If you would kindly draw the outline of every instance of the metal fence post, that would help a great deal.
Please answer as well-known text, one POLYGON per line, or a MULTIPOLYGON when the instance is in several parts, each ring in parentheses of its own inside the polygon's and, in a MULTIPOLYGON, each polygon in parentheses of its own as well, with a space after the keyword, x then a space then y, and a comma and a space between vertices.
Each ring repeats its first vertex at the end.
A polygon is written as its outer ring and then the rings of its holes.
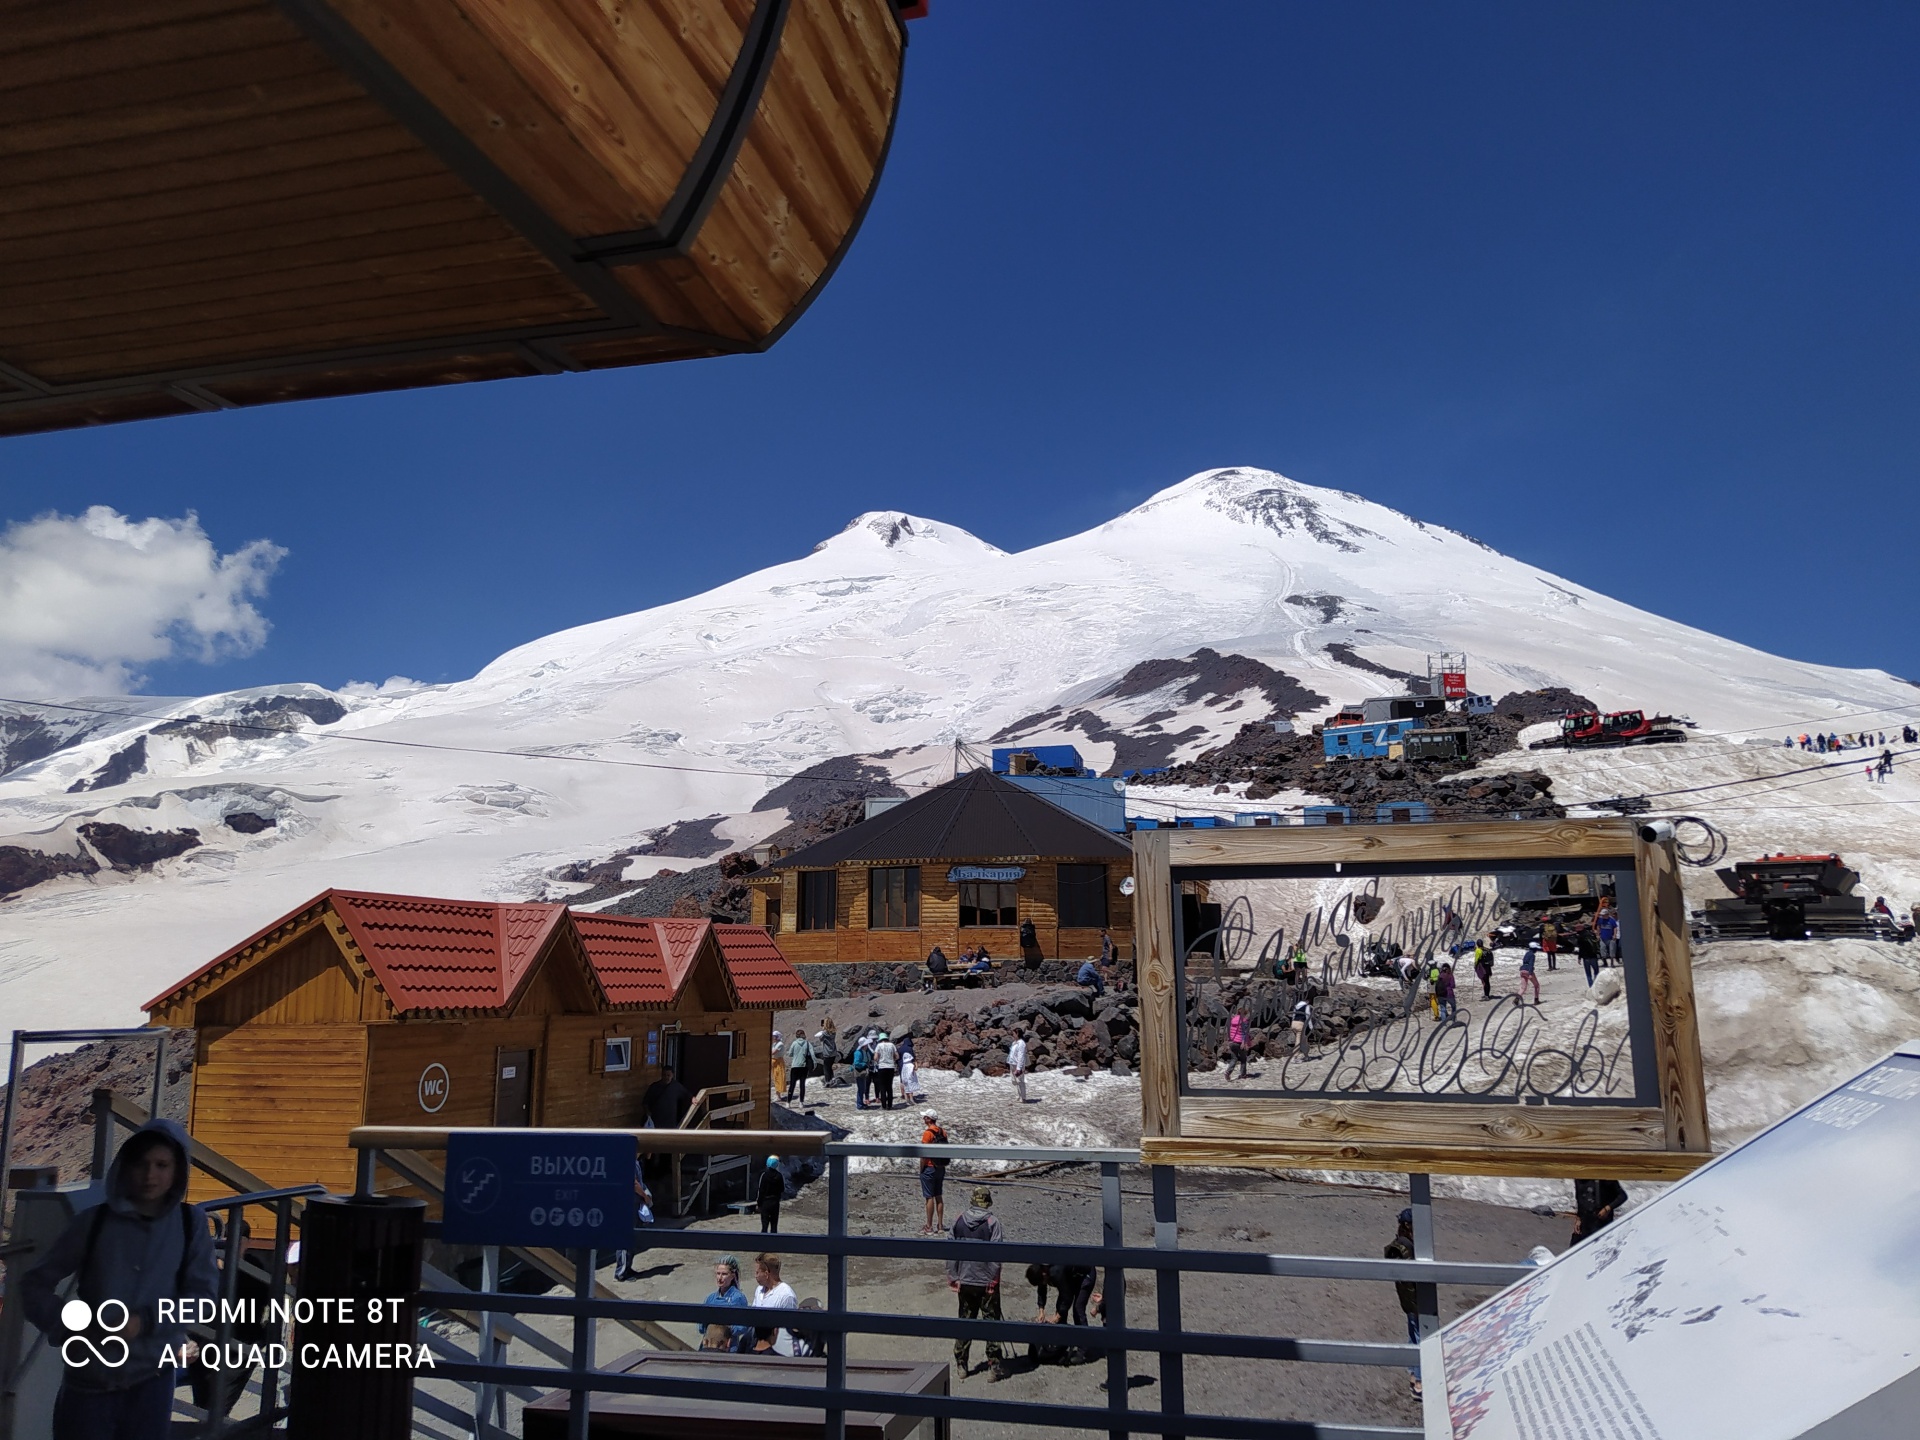
MULTIPOLYGON (((1108 1407, 1115 1420, 1109 1431, 1109 1440, 1127 1440, 1131 1432, 1124 1417, 1128 1406, 1128 1351, 1114 1346, 1106 1351, 1108 1407)), ((1124 1239, 1120 1170, 1117 1162, 1102 1162, 1101 1174, 1103 1245, 1110 1250, 1124 1248, 1124 1239)), ((1109 1331, 1125 1329, 1125 1272, 1111 1265, 1106 1268, 1103 1286, 1104 1322, 1109 1331)))
MULTIPOLYGON (((848 1161, 845 1155, 830 1154, 828 1158, 828 1234, 831 1241, 844 1241, 848 1232, 848 1161)), ((848 1261, 843 1249, 836 1247, 827 1255, 827 1308, 830 1315, 843 1319, 848 1312, 848 1261)), ((829 1333, 825 1385, 830 1393, 846 1389, 847 1355, 851 1333, 840 1331, 829 1333)), ((825 1412, 824 1440, 846 1440, 846 1413, 843 1406, 834 1403, 825 1412)))
MULTIPOLYGON (((1178 1172, 1171 1166, 1151 1166, 1155 1249, 1171 1250, 1178 1249, 1177 1200, 1178 1172)), ((1179 1334, 1183 1328, 1179 1271, 1163 1269, 1156 1271, 1157 1329, 1164 1335, 1179 1334)), ((1162 1414, 1170 1418, 1185 1415, 1184 1376, 1184 1355, 1178 1352, 1162 1352, 1159 1361, 1162 1414)), ((1180 1440, 1181 1432, 1171 1429, 1164 1432, 1168 1440, 1180 1440)))
MULTIPOLYGON (((491 1421, 492 1399, 496 1389, 491 1382, 481 1381, 475 1388, 474 1434, 477 1440, 485 1440, 491 1421)), ((499 1363, 495 1342, 496 1311, 481 1310, 478 1349, 480 1363, 489 1366, 499 1363)), ((488 1245, 482 1247, 482 1267, 480 1289, 483 1294, 491 1294, 498 1289, 500 1246, 488 1245)))
MULTIPOLYGON (((1434 1230, 1430 1175, 1420 1173, 1409 1175, 1409 1189, 1413 1221, 1413 1246, 1416 1259, 1431 1260, 1435 1258, 1434 1230)), ((1437 1284, 1417 1284, 1416 1289, 1421 1339, 1425 1338, 1439 1327, 1437 1284)))
POLYGON ((163 1028, 156 1030, 156 1041, 152 1076, 149 1121, 161 1118, 162 1101, 165 1081, 165 1068, 170 1030, 163 1028))
POLYGON ((112 1156, 112 1142, 115 1119, 112 1108, 113 1092, 107 1089, 95 1089, 92 1098, 93 1133, 90 1178, 96 1182, 104 1182, 112 1156))
MULTIPOLYGON (((575 1313, 572 1364, 573 1373, 569 1383, 570 1396, 568 1430, 569 1440, 588 1440, 590 1417, 591 1392, 587 1387, 586 1373, 595 1368, 594 1348, 596 1321, 584 1313, 575 1313)), ((575 1300, 593 1299, 596 1268, 594 1249, 587 1248, 580 1251, 576 1267, 575 1300)))

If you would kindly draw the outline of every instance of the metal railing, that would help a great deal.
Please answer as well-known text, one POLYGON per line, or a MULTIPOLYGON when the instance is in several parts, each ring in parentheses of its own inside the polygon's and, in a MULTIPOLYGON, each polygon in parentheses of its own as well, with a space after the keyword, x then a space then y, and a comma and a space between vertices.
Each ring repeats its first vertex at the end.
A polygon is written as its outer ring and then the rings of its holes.
MULTIPOLYGON (((597 1320, 738 1325, 738 1308, 593 1295, 594 1253, 577 1253, 575 1294, 522 1296, 430 1287, 418 1302, 444 1310, 571 1318, 574 1342, 566 1368, 455 1361, 436 1365, 435 1376, 475 1386, 477 1397, 499 1394, 499 1387, 562 1390, 570 1396, 570 1437, 586 1440, 591 1393, 765 1404, 824 1413, 827 1440, 844 1440, 850 1410, 1106 1432, 1114 1440, 1138 1434, 1227 1439, 1410 1440, 1423 1432, 1394 1425, 1290 1421, 1188 1412, 1184 1368, 1189 1357, 1418 1368, 1419 1350, 1411 1344, 1190 1331, 1183 1324, 1180 1283, 1184 1274, 1415 1283, 1423 1337, 1438 1326, 1438 1285, 1502 1287, 1530 1272, 1525 1265, 1436 1260, 1429 1177, 1410 1176, 1414 1260, 1185 1249, 1179 1244, 1176 1170, 1150 1166, 1154 1245, 1128 1246, 1122 1230, 1121 1168, 1140 1163, 1135 1150, 830 1142, 823 1132, 635 1132, 649 1150, 711 1153, 716 1140, 750 1153, 816 1156, 825 1162, 828 1212, 825 1234, 779 1234, 781 1251, 827 1259, 826 1309, 806 1312, 805 1328, 824 1337, 824 1387, 609 1372, 594 1364, 593 1330, 597 1320), (1101 1243, 1067 1246, 1054 1241, 981 1242, 853 1235, 849 1228, 850 1161, 924 1158, 992 1165, 1094 1164, 1100 1171, 1101 1243), (1033 1262, 1104 1270, 1104 1323, 1086 1328, 852 1310, 849 1303, 848 1262, 856 1259, 1033 1262), (847 1340, 854 1334, 1073 1346, 1105 1362, 1105 1407, 849 1388, 847 1340), (1159 1405, 1149 1410, 1132 1405, 1127 1368, 1135 1352, 1158 1357, 1159 1405), (1149 1272, 1155 1281, 1152 1324, 1129 1323, 1126 1288, 1127 1272, 1149 1272)), ((450 1131, 356 1129, 364 1193, 388 1146, 442 1148, 450 1131)), ((738 1231, 642 1230, 635 1249, 730 1252, 741 1242, 738 1231)), ((470 1424, 480 1440, 497 1434, 482 1403, 470 1424)))

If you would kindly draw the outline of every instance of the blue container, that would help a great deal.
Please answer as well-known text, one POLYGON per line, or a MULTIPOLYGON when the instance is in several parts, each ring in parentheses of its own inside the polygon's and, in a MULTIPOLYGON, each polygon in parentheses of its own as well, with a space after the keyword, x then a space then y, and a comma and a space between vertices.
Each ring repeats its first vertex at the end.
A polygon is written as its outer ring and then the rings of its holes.
POLYGON ((1390 746, 1398 743, 1409 730, 1422 728, 1423 722, 1418 718, 1326 727, 1323 731, 1323 749, 1326 757, 1388 758, 1390 746))

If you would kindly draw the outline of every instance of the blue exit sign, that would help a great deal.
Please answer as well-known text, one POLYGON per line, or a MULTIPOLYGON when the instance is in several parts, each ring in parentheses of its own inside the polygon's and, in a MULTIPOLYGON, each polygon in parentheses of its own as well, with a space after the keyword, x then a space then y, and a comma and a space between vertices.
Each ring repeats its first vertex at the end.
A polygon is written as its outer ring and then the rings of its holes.
POLYGON ((634 1185, 637 1141, 629 1135, 551 1130, 489 1130, 451 1133, 448 1138, 446 1184, 442 1238, 452 1244, 510 1245, 611 1250, 632 1248, 636 1208, 634 1185))

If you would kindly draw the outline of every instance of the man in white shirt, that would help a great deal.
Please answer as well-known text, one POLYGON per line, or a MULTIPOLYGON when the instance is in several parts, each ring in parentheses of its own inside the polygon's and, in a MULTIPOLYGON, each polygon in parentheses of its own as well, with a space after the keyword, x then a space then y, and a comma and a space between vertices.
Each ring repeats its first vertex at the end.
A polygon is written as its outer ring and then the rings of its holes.
POLYGON ((1026 1076, 1028 1064, 1028 1048, 1023 1030, 1015 1029, 1015 1038, 1008 1051, 1008 1063, 1015 1090, 1021 1103, 1028 1103, 1026 1088, 1026 1076))
POLYGON ((872 1083, 880 1101, 882 1110, 889 1111, 893 1108, 894 1096, 894 1083, 899 1067, 899 1050, 887 1032, 882 1032, 874 1048, 872 1083))
MULTIPOLYGON (((756 1289, 751 1303, 754 1309, 797 1310, 798 1303, 794 1289, 781 1279, 781 1259, 776 1253, 761 1253, 755 1260, 756 1289)), ((792 1332, 784 1328, 756 1330, 753 1350, 757 1353, 776 1353, 791 1357, 795 1352, 792 1332)))

